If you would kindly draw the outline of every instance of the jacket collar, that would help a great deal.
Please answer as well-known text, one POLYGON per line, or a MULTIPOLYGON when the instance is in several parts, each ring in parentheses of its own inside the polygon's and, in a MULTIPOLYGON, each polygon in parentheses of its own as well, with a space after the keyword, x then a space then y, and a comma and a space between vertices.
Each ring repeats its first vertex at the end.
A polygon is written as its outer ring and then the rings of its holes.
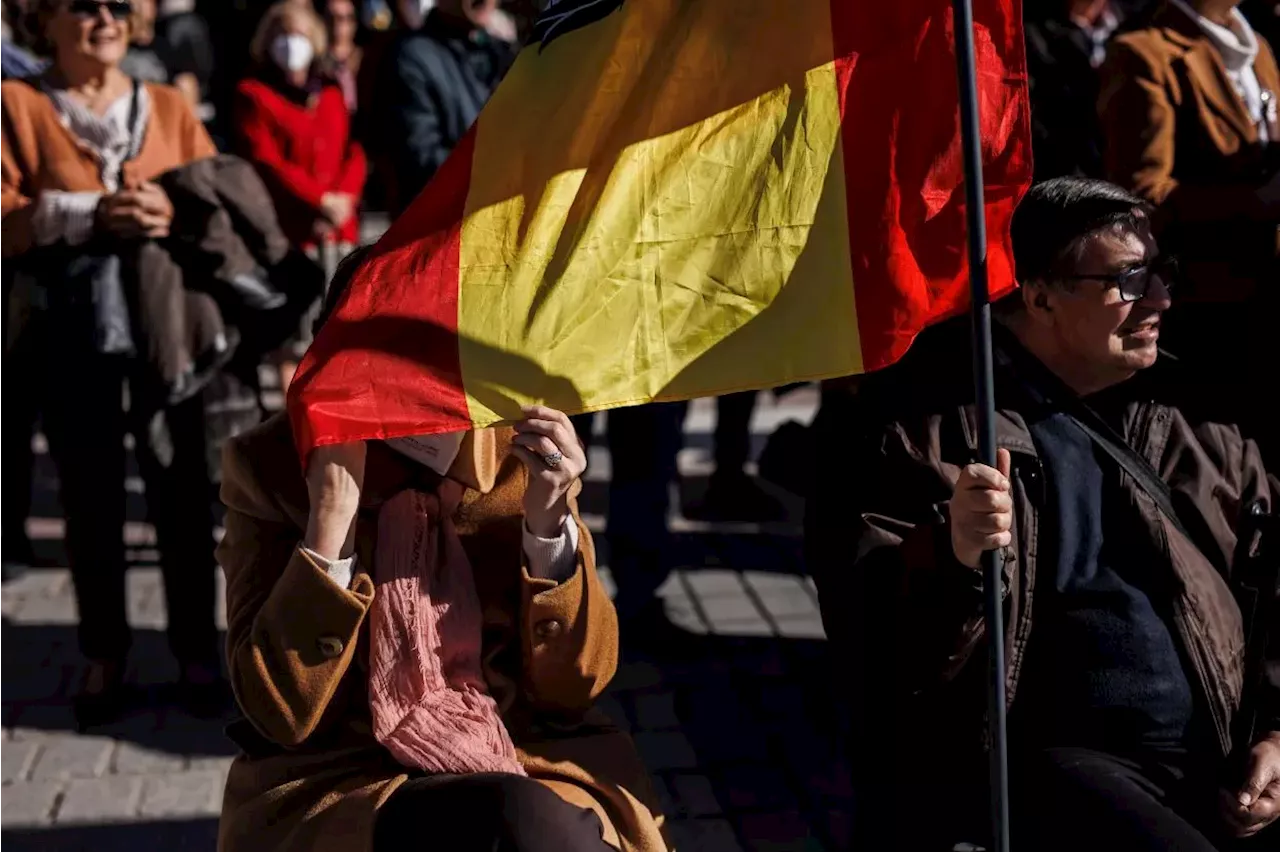
POLYGON ((1227 77, 1225 66, 1209 38, 1190 15, 1174 3, 1167 3, 1154 17, 1153 26, 1161 29, 1166 40, 1184 49, 1183 60, 1191 77, 1204 93, 1207 103, 1247 141, 1254 142, 1258 141, 1258 131, 1227 77))

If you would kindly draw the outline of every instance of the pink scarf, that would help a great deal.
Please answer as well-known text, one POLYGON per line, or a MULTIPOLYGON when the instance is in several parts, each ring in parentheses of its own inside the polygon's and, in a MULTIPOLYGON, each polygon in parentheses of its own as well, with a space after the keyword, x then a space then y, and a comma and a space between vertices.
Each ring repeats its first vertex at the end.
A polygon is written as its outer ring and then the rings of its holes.
POLYGON ((370 614, 369 698, 375 737, 402 765, 432 773, 458 774, 484 772, 525 773, 516 759, 515 749, 484 680, 481 664, 482 614, 471 566, 452 522, 463 488, 447 478, 435 494, 407 490, 390 499, 380 510, 374 580, 375 592, 370 614))

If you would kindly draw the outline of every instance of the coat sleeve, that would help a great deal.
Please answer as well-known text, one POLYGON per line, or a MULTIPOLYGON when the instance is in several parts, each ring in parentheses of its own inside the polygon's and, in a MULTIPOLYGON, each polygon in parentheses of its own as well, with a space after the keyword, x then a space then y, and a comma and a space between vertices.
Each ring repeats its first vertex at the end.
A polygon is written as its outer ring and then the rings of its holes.
POLYGON ((1169 70, 1161 50, 1137 35, 1114 41, 1100 74, 1099 116, 1105 145, 1104 162, 1107 178, 1141 196, 1181 223, 1238 218, 1262 218, 1268 215, 1266 207, 1257 194, 1258 186, 1219 182, 1199 184, 1179 180, 1173 175, 1180 99, 1186 96, 1169 70))
POLYGON ((558 715, 573 715, 583 713, 605 689, 615 674, 618 661, 618 627, 616 611, 597 573, 593 541, 580 516, 575 496, 571 501, 572 522, 578 526, 579 540, 576 571, 566 580, 558 584, 554 580, 533 578, 528 573, 526 556, 521 571, 520 630, 524 668, 524 695, 535 710, 552 712, 558 715))
POLYGON ((373 598, 373 586, 366 573, 358 573, 350 589, 342 589, 299 549, 300 531, 278 511, 273 501, 255 481, 252 466, 235 440, 225 447, 222 498, 227 507, 224 537, 218 549, 218 559, 226 575, 228 668, 237 700, 244 714, 263 735, 284 747, 295 747, 323 728, 334 699, 356 652, 360 630, 373 598))
POLYGON ((516 588, 509 607, 486 612, 485 669, 492 692, 505 713, 515 707, 536 714, 570 721, 585 712, 610 683, 618 663, 618 627, 615 609, 597 573, 592 538, 578 514, 576 494, 570 500, 572 521, 578 525, 579 543, 575 572, 562 583, 530 576, 522 547, 524 520, 520 507, 527 478, 522 462, 509 454, 500 466, 494 490, 478 498, 465 512, 470 519, 459 526, 460 535, 476 574, 499 571, 513 578, 516 588))
POLYGON ((352 138, 343 164, 337 187, 337 191, 354 196, 358 199, 362 197, 367 177, 368 169, 367 159, 362 146, 352 138))
POLYGON ((865 417, 855 399, 843 395, 826 402, 814 426, 814 445, 832 448, 812 489, 806 511, 806 559, 817 584, 824 623, 834 650, 855 670, 898 695, 914 694, 952 681, 965 666, 984 631, 980 574, 957 561, 951 548, 947 507, 956 476, 938 461, 935 430, 922 426, 920 439, 912 440, 900 423, 882 424, 865 417))
POLYGON ((19 256, 34 246, 33 209, 32 199, 23 192, 23 170, 18 160, 12 131, 15 125, 8 115, 9 105, 5 103, 2 107, 5 113, 0 139, 0 185, 2 192, 0 199, 0 209, 2 216, 0 230, 0 251, 5 258, 19 256))
POLYGON ((242 86, 237 92, 235 111, 235 128, 239 148, 245 158, 252 161, 266 180, 281 191, 293 196, 319 214, 322 199, 328 189, 306 169, 289 161, 274 134, 268 108, 253 91, 242 86))
POLYGON ((406 188, 408 196, 401 201, 406 204, 427 184, 448 157, 451 149, 445 142, 441 129, 440 104, 437 84, 431 72, 429 54, 419 46, 409 41, 395 55, 393 73, 389 79, 390 123, 393 133, 393 162, 398 183, 406 188))

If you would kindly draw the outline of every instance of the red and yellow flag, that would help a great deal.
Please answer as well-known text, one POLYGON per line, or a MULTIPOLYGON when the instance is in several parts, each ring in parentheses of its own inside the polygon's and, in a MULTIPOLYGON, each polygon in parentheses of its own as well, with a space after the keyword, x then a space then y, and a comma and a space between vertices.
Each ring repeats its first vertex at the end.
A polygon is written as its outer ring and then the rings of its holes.
MULTIPOLYGON (((518 417, 521 404, 540 402, 573 413, 659 400, 680 399, 864 372, 895 362, 924 327, 968 307, 963 180, 951 0, 559 0, 544 13, 533 37, 469 133, 432 182, 374 248, 305 358, 289 394, 299 450, 329 443, 466 430, 518 417)), ((1030 178, 1029 114, 1019 0, 976 0, 975 16, 992 292, 997 296, 1014 286, 1008 221, 1030 178)))

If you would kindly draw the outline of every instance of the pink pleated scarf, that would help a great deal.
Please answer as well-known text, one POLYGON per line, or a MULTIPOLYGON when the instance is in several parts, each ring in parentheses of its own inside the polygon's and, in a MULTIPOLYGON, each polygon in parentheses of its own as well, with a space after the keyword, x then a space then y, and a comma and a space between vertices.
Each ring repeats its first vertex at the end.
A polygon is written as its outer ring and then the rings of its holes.
POLYGON ((374 573, 375 593, 370 613, 369 698, 375 737, 403 766, 431 773, 460 774, 482 772, 525 774, 516 757, 515 748, 484 681, 481 663, 482 613, 471 566, 451 520, 462 495, 462 486, 446 479, 435 494, 407 490, 390 499, 380 510, 374 573))

